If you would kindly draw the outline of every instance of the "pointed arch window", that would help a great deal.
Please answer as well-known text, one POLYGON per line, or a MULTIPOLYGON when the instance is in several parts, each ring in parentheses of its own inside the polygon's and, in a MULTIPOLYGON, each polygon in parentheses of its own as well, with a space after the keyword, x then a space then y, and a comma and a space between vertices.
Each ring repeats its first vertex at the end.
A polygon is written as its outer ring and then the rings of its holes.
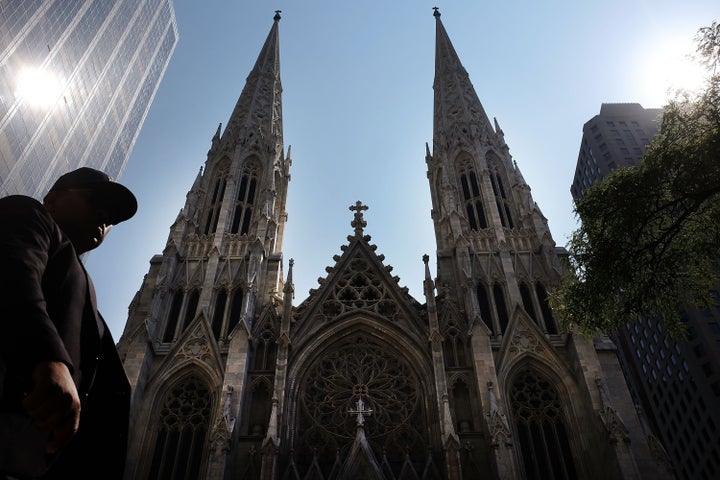
POLYGON ((163 480, 201 478, 200 469, 208 431, 212 406, 212 395, 207 385, 196 378, 191 377, 167 391, 158 409, 155 445, 149 473, 147 478, 163 480))
POLYGON ((225 315, 225 311, 227 300, 227 293, 225 289, 223 289, 218 292, 216 299, 212 323, 212 329, 215 339, 218 340, 221 338, 223 322, 225 315))
POLYGON ((443 349, 445 357, 445 364, 446 368, 461 367, 467 366, 466 342, 461 332, 456 325, 452 324, 442 332, 444 338, 443 345, 443 349))
POLYGON ((509 319, 508 311, 506 305, 504 290, 500 284, 496 283, 493 287, 493 296, 497 310, 498 317, 500 328, 501 333, 506 332, 508 327, 509 319))
POLYGON ((480 186, 475 171, 471 168, 467 166, 460 171, 460 179, 463 197, 463 204, 471 230, 477 231, 488 227, 483 205, 483 201, 480 186))
POLYGON ((262 436, 266 433, 271 411, 271 397, 268 385, 263 382, 259 382, 252 386, 248 393, 250 398, 245 417, 247 418, 245 425, 246 435, 258 436, 262 436))
POLYGON ((571 453, 571 449, 565 424, 563 407, 558 393, 549 381, 533 370, 527 369, 518 374, 513 381, 510 391, 511 410, 518 435, 526 476, 529 480, 540 480, 549 478, 570 480, 577 477, 571 453))
POLYGON ((233 292, 232 297, 232 301, 230 311, 230 316, 228 321, 227 334, 230 334, 238 323, 240 319, 242 312, 243 301, 244 297, 244 291, 240 288, 236 288, 233 292))
POLYGON ((256 370, 270 370, 274 368, 276 353, 276 334, 270 325, 266 324, 259 336, 254 346, 253 367, 256 370))
POLYGON ((491 168, 490 173, 490 178, 493 191, 495 197, 496 203, 502 226, 508 228, 514 228, 514 224, 508 194, 501 176, 497 168, 491 168))
POLYGON ((557 324, 554 318, 549 302, 549 297, 545 288, 542 283, 536 283, 536 293, 540 303, 541 310, 545 323, 545 328, 549 334, 557 334, 558 332, 557 324))
POLYGON ((184 298, 184 293, 182 290, 178 290, 173 293, 171 306, 169 311, 163 336, 163 342, 172 342, 174 339, 181 310, 184 298))
POLYGON ((226 179, 224 174, 220 174, 216 180, 212 188, 212 193, 208 204, 206 217, 203 232, 206 236, 215 232, 217 228, 226 185, 226 179))
POLYGON ((255 162, 249 162, 246 166, 242 174, 234 208, 233 221, 231 227, 231 233, 243 235, 249 233, 250 224, 252 217, 253 210, 256 200, 256 193, 258 178, 258 170, 255 162))
POLYGON ((487 288, 484 283, 479 283, 476 290, 480 312, 483 321, 493 334, 495 330, 494 325, 492 313, 492 305, 489 298, 487 288))
POLYGON ((186 329, 195 317, 199 300, 199 289, 194 289, 190 294, 188 300, 185 312, 183 324, 183 330, 186 329))
POLYGON ((454 416, 455 427, 458 433, 466 433, 474 430, 473 420, 474 416, 472 410, 472 403, 470 397, 470 390, 464 379, 458 379, 452 386, 450 399, 452 412, 454 416))
POLYGON ((519 288, 523 304, 524 309, 530 316, 537 325, 538 321, 535 309, 531 291, 527 284, 523 282, 519 283, 519 288))

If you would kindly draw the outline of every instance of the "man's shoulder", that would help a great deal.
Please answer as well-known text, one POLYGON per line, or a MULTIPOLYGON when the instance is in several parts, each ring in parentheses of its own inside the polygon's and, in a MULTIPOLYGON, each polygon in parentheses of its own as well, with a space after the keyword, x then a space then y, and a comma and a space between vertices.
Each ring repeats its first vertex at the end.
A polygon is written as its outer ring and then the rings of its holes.
POLYGON ((0 198, 0 209, 5 210, 14 209, 37 210, 45 211, 43 204, 36 199, 25 195, 12 195, 0 198))
POLYGON ((31 224, 39 222, 46 228, 52 228, 54 221, 49 213, 42 203, 32 197, 20 195, 13 195, 0 198, 0 228, 6 227, 8 222, 13 223, 20 223, 31 224))

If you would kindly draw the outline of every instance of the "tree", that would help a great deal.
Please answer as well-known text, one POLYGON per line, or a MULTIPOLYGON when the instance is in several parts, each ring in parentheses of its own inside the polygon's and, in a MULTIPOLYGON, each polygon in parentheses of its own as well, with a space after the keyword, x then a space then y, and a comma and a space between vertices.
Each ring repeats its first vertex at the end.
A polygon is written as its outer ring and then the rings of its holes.
POLYGON ((582 225, 572 234, 568 249, 569 268, 562 285, 552 295, 553 306, 565 323, 588 335, 600 331, 610 333, 638 318, 655 318, 662 321, 671 335, 680 336, 685 332, 679 315, 683 307, 689 305, 708 305, 713 301, 710 291, 720 280, 720 70, 720 24, 713 22, 711 26, 700 29, 696 38, 699 57, 708 69, 708 77, 702 92, 679 94, 664 108, 658 133, 649 146, 640 166, 617 169, 602 182, 589 188, 574 207, 582 225))

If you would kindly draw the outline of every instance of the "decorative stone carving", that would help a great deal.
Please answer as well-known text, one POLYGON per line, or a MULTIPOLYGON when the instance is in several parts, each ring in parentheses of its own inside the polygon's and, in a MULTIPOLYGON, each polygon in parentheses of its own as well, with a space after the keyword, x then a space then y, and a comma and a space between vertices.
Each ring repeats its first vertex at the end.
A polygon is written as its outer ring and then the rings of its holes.
POLYGON ((523 325, 519 325, 515 331, 510 343, 509 349, 509 353, 520 354, 528 352, 533 353, 537 353, 543 351, 543 346, 535 333, 531 331, 531 329, 523 325))
POLYGON ((602 423, 606 430, 609 439, 612 444, 618 443, 620 441, 630 443, 629 432, 627 428, 617 412, 612 405, 608 394, 607 387, 604 383, 602 377, 596 376, 595 381, 599 391, 601 400, 601 408, 598 413, 602 423))
POLYGON ((211 351, 210 346, 201 329, 197 328, 187 340, 178 354, 183 356, 187 359, 195 359, 203 361, 207 361, 211 356, 211 351))
POLYGON ((501 410, 498 404, 494 389, 493 382, 487 382, 488 391, 490 400, 490 409, 487 415, 488 419, 488 427, 491 439, 491 445, 496 449, 501 446, 512 446, 512 437, 506 415, 501 410))

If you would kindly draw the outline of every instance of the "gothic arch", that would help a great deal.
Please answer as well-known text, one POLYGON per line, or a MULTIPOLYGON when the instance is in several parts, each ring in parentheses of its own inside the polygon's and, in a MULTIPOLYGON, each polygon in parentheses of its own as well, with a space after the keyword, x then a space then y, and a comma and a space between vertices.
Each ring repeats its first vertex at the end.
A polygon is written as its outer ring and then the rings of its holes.
POLYGON ((481 419, 483 415, 481 400, 477 394, 477 388, 472 374, 468 372, 457 372, 449 375, 447 383, 450 405, 456 432, 463 433, 481 431, 483 427, 481 419))
POLYGON ((433 377, 430 360, 421 347, 393 326, 379 325, 376 319, 362 315, 344 319, 341 325, 334 325, 299 348, 296 357, 290 361, 288 376, 291 380, 287 401, 285 424, 288 430, 284 437, 288 439, 285 448, 294 450, 294 458, 313 458, 314 450, 323 468, 329 471, 338 453, 347 455, 355 434, 355 422, 348 412, 360 397, 373 412, 365 424, 365 433, 377 457, 381 458, 385 454, 398 475, 408 450, 420 469, 427 458, 428 447, 440 448, 437 405, 431 399, 436 397, 432 383, 425 380, 433 377))
POLYGON ((215 233, 220 217, 221 209, 224 196, 228 181, 229 168, 230 162, 229 158, 224 157, 212 167, 208 177, 207 190, 205 196, 203 213, 200 218, 200 232, 205 235, 211 235, 215 233))
POLYGON ((242 166, 237 174, 236 189, 233 193, 232 211, 230 212, 231 218, 229 233, 240 235, 245 235, 249 233, 254 211, 256 210, 260 199, 260 195, 259 188, 262 183, 262 168, 261 163, 255 154, 244 159, 242 166))
POLYGON ((506 167, 505 163, 493 150, 487 151, 485 157, 487 162, 488 172, 495 202, 501 223, 503 227, 512 229, 519 225, 519 218, 512 192, 512 183, 506 167))
POLYGON ((251 377, 245 396, 242 408, 240 431, 241 435, 260 437, 264 436, 267 430, 271 409, 271 400, 273 393, 273 383, 270 376, 265 375, 256 375, 251 377))
POLYGON ((146 393, 151 399, 151 407, 142 418, 136 420, 136 425, 146 425, 142 441, 146 445, 143 450, 151 453, 147 463, 143 463, 139 478, 156 479, 191 478, 199 478, 207 467, 207 447, 213 422, 213 413, 216 409, 217 397, 215 384, 207 374, 194 366, 186 366, 170 373, 160 381, 156 382, 154 388, 146 393))
POLYGON ((482 170, 479 169, 471 154, 465 151, 460 151, 456 158, 456 170, 454 173, 457 177, 456 184, 460 187, 459 196, 463 214, 467 220, 470 231, 479 231, 489 226, 489 219, 484 197, 482 177, 482 170))
MULTIPOLYGON (((527 355, 519 360, 498 380, 504 393, 504 401, 510 422, 513 438, 516 439, 518 462, 526 471, 526 478, 564 478, 571 479, 587 477, 586 466, 581 460, 585 452, 594 451, 589 445, 585 445, 581 433, 584 424, 581 419, 592 416, 592 412, 578 411, 582 406, 572 400, 583 396, 572 380, 570 372, 535 357, 527 355), (550 477, 528 473, 526 463, 532 455, 528 450, 528 441, 537 441, 547 449, 556 448, 555 454, 562 455, 562 451, 569 450, 570 463, 560 467, 565 473, 550 477), (528 437, 529 430, 524 430, 518 423, 523 423, 526 427, 530 423, 540 428, 543 432, 535 431, 528 437), (556 442, 554 446, 544 444, 543 435, 556 442)), ((536 472, 543 468, 532 467, 536 472)))

